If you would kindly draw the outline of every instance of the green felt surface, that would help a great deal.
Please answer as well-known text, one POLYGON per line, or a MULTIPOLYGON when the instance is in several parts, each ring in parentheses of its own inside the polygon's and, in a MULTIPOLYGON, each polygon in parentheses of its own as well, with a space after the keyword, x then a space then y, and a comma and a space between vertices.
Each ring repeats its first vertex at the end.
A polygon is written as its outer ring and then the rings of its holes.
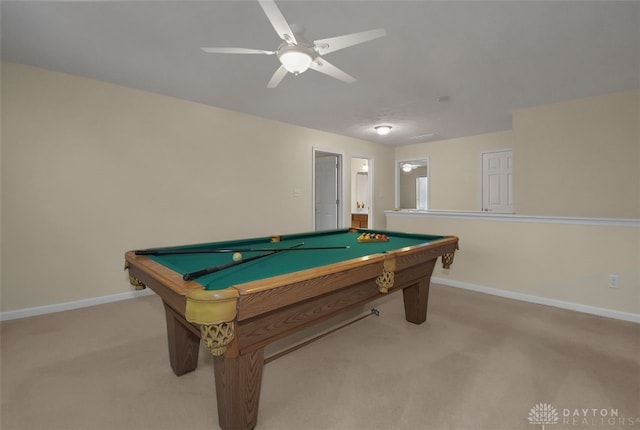
MULTIPOLYGON (((409 234, 393 232, 383 232, 391 238, 388 242, 360 243, 356 240, 361 232, 350 232, 346 230, 341 230, 288 235, 281 236, 281 242, 272 243, 270 237, 165 248, 180 250, 196 249, 261 248, 287 248, 304 242, 299 248, 349 246, 348 249, 282 251, 269 256, 222 270, 196 279, 201 284, 208 290, 222 289, 230 286, 270 277, 340 262, 373 254, 382 253, 441 239, 443 236, 409 234)), ((232 262, 232 253, 210 253, 208 254, 179 254, 156 256, 149 254, 149 258, 183 275, 187 273, 232 262)), ((263 254, 266 252, 242 252, 244 259, 263 254)))

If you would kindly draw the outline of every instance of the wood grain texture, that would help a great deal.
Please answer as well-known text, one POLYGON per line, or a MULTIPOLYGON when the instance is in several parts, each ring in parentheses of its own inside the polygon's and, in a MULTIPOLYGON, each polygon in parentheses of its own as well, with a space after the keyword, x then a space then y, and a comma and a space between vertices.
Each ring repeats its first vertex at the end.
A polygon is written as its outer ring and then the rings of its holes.
POLYGON ((367 257, 349 260, 332 265, 297 272, 235 286, 240 294, 237 317, 239 321, 252 318, 265 313, 344 288, 365 280, 374 279, 381 274, 385 261, 393 260, 397 277, 406 269, 425 264, 425 262, 436 259, 444 253, 453 252, 457 246, 457 237, 448 237, 429 244, 408 247, 382 254, 377 254, 367 257))
POLYGON ((302 278, 291 278, 289 283, 283 283, 279 286, 266 289, 257 289, 250 292, 242 291, 239 301, 238 321, 241 321, 300 302, 351 286, 355 283, 370 279, 374 279, 382 273, 383 259, 376 263, 356 266, 349 269, 322 273, 319 269, 316 273, 308 273, 302 278))
POLYGON ((129 273, 133 275, 159 294, 159 292, 146 282, 150 279, 155 281, 155 284, 163 287, 163 289, 168 289, 179 295, 185 295, 189 290, 198 289, 203 289, 202 285, 195 281, 184 281, 182 275, 154 261, 143 255, 135 255, 135 251, 129 251, 125 253, 125 260, 129 266, 129 273))
POLYGON ((214 368, 219 424, 222 429, 247 430, 256 427, 264 358, 264 349, 259 349, 235 358, 219 357, 214 357, 214 368))
MULTIPOLYGON (((311 298, 254 318, 238 322, 236 327, 239 350, 241 354, 260 348, 276 340, 289 335, 297 331, 383 296, 379 291, 374 278, 335 291, 311 298)), ((390 293, 418 283, 422 279, 430 276, 436 261, 432 260, 426 263, 397 272, 394 286, 389 291, 390 293)))
POLYGON ((130 263, 128 270, 130 275, 137 279, 161 297, 164 303, 168 305, 179 313, 184 315, 186 302, 185 294, 187 290, 178 290, 175 288, 170 288, 165 283, 167 278, 163 276, 165 271, 157 272, 153 271, 147 266, 140 263, 146 263, 143 258, 152 263, 154 262, 145 257, 136 257, 136 260, 130 263))
POLYGON ((179 376, 195 370, 197 366, 200 341, 199 331, 195 327, 188 323, 177 313, 169 306, 164 304, 167 328, 167 334, 170 364, 175 374, 179 376))
POLYGON ((429 273, 428 276, 420 278, 417 282, 410 286, 403 289, 403 294, 406 320, 415 324, 420 324, 426 321, 427 316, 430 280, 431 274, 435 265, 436 260, 431 260, 425 265, 429 273))
MULTIPOLYGON (((230 287, 238 292, 236 327, 236 336, 224 356, 214 357, 214 366, 219 422, 223 429, 252 429, 257 424, 257 419, 265 346, 276 340, 383 296, 378 289, 376 279, 384 273, 393 273, 389 280, 388 293, 403 290, 406 320, 418 324, 426 321, 430 278, 438 257, 457 249, 458 237, 448 237, 439 240, 323 266, 241 284, 230 287)), ((195 281, 184 281, 180 275, 148 258, 128 252, 125 257, 129 265, 129 273, 158 294, 164 302, 166 314, 170 360, 175 374, 180 375, 196 368, 200 334, 198 327, 185 320, 186 294, 204 288, 195 281)))
POLYGON ((447 238, 428 244, 416 246, 409 249, 402 249, 388 252, 387 255, 396 259, 396 269, 401 270, 430 260, 434 260, 446 253, 452 252, 456 250, 458 241, 457 237, 447 237, 447 238))

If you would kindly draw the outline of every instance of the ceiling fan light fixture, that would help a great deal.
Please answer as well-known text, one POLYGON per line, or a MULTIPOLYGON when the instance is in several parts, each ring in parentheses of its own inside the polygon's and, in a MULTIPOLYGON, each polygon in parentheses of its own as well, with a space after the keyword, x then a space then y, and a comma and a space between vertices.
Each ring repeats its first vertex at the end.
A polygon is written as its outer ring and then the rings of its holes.
POLYGON ((295 75, 298 75, 306 71, 311 65, 313 58, 309 53, 296 49, 296 47, 291 47, 286 49, 282 49, 278 52, 278 56, 281 63, 287 71, 295 75))
POLYGON ((392 128, 390 125, 377 125, 379 126, 375 126, 374 128, 378 135, 379 135, 383 136, 389 134, 392 128))

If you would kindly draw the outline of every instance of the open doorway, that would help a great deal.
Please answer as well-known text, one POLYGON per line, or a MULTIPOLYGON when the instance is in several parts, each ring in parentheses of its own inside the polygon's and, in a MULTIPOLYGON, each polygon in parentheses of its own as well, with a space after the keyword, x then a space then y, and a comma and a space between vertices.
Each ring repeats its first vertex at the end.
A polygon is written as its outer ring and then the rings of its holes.
POLYGON ((342 154, 333 153, 314 149, 313 156, 314 224, 315 231, 335 229, 340 228, 342 208, 341 188, 342 178, 341 176, 342 154))

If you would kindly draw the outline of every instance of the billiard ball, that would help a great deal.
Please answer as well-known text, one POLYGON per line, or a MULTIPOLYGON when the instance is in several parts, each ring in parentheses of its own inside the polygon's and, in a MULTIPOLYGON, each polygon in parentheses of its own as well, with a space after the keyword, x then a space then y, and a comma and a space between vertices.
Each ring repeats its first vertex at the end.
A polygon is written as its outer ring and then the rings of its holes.
POLYGON ((242 254, 239 252, 235 252, 232 257, 233 261, 238 261, 242 260, 242 254))

